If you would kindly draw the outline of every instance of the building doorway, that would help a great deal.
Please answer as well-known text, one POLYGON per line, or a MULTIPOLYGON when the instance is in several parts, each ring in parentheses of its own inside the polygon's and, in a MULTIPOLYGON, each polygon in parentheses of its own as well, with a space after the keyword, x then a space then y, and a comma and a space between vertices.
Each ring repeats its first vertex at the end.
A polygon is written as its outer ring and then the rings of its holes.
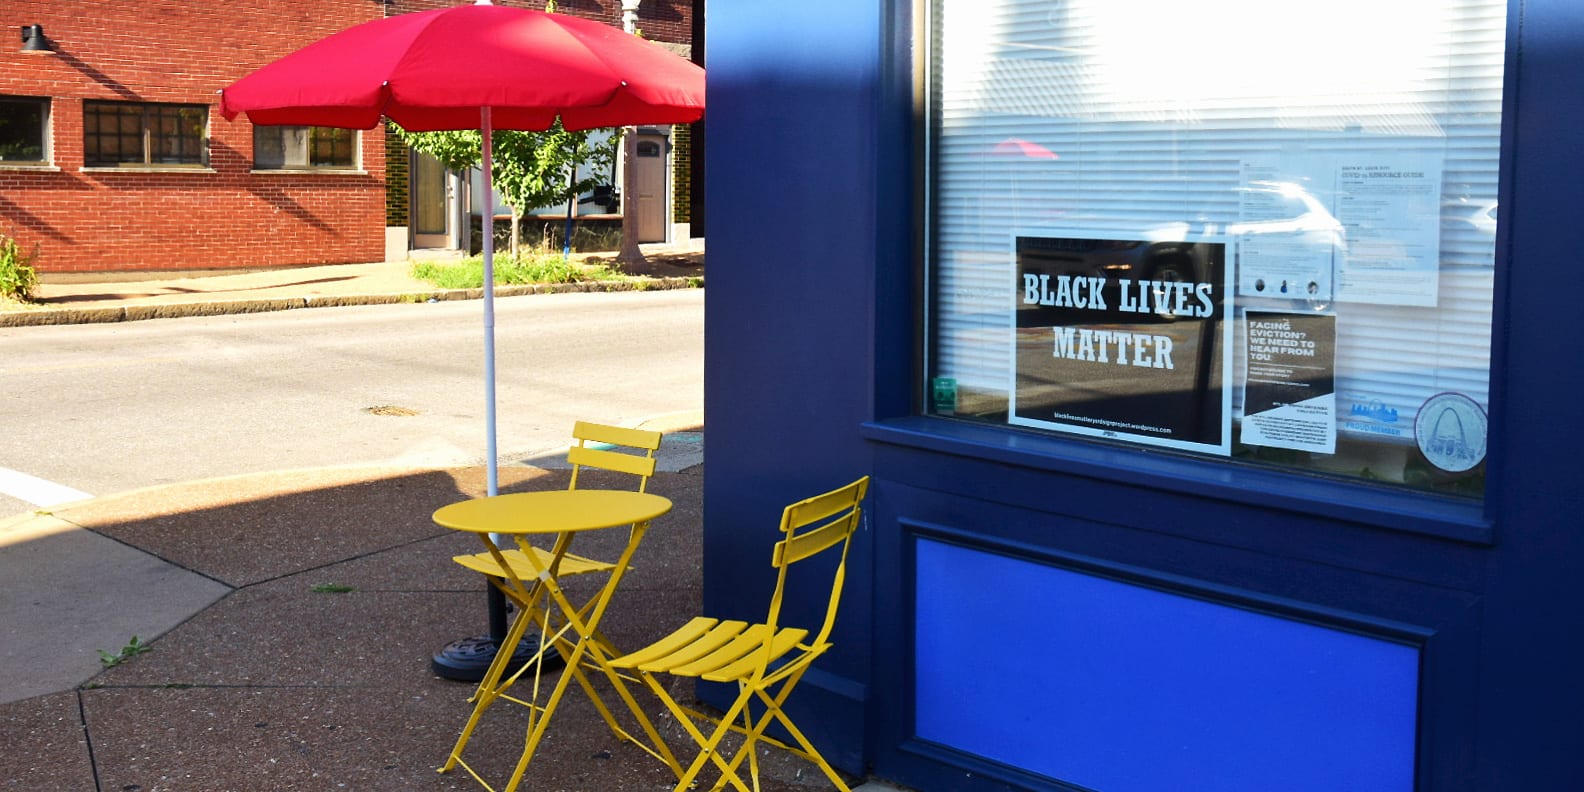
POLYGON ((412 249, 460 249, 457 223, 458 208, 457 201, 460 193, 455 184, 456 178, 434 157, 414 150, 410 153, 412 249))
POLYGON ((636 158, 632 164, 634 171, 633 183, 636 192, 634 206, 636 212, 635 225, 639 243, 664 242, 667 237, 667 212, 669 203, 666 190, 668 162, 666 151, 668 144, 665 136, 640 133, 636 147, 636 158))

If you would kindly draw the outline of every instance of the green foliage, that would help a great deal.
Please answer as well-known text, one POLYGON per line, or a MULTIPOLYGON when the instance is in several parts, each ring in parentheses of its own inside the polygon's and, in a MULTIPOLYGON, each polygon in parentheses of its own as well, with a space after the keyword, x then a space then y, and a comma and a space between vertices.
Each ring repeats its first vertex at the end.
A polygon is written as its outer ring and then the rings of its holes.
POLYGON ((135 635, 130 638, 129 642, 116 653, 112 653, 104 650, 98 650, 101 665, 106 668, 114 667, 137 655, 149 651, 149 647, 141 642, 139 638, 135 635))
POLYGON ((408 132, 391 121, 391 127, 406 144, 417 150, 433 157, 449 170, 460 171, 479 166, 481 162, 482 134, 476 130, 421 132, 408 132))
MULTIPOLYGON (((616 151, 615 145, 598 145, 592 134, 597 130, 565 131, 558 120, 550 129, 540 132, 501 130, 492 135, 492 183, 516 211, 525 212, 538 208, 563 204, 569 199, 592 189, 604 180, 594 177, 572 181, 571 176, 579 166, 590 166, 597 171, 611 169, 616 151)), ((392 124, 398 136, 414 149, 432 156, 448 169, 458 171, 480 166, 482 159, 482 134, 478 131, 408 132, 392 124)))
MULTIPOLYGON (((611 280, 621 277, 603 265, 586 265, 566 260, 560 254, 537 253, 519 257, 496 256, 495 263, 495 284, 568 283, 591 280, 611 280)), ((413 267, 412 273, 415 278, 428 281, 440 288, 481 288, 483 284, 483 265, 481 257, 473 257, 457 263, 431 262, 417 262, 413 267)))
POLYGON ((573 182, 572 177, 578 168, 591 165, 595 172, 608 171, 614 161, 614 146, 596 145, 589 130, 574 132, 565 131, 558 121, 552 128, 543 132, 507 132, 498 140, 495 185, 511 205, 523 212, 542 207, 562 205, 579 194, 590 191, 604 180, 595 175, 573 182))
POLYGON ((38 254, 37 247, 30 251, 26 251, 14 239, 4 234, 0 234, 0 299, 28 300, 37 281, 37 276, 32 264, 38 254))

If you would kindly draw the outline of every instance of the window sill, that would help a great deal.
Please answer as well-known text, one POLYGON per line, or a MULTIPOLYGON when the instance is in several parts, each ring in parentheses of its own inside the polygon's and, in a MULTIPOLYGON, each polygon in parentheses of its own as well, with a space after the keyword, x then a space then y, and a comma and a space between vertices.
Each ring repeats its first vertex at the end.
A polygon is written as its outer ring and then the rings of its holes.
POLYGON ((366 177, 370 174, 363 169, 343 168, 254 168, 249 171, 250 175, 306 175, 331 177, 336 176, 345 176, 366 177))
POLYGON ((999 427, 935 417, 913 416, 864 424, 863 435, 871 441, 985 460, 1037 470, 1111 480, 1131 485, 1272 508, 1474 544, 1493 544, 1493 527, 1479 503, 1292 474, 1217 461, 1145 452, 1134 449, 1024 433, 999 427))
POLYGON ((132 166, 84 166, 80 172, 95 174, 142 174, 157 173, 180 174, 214 174, 218 172, 207 166, 171 166, 149 165, 134 165, 132 166))
POLYGON ((0 170, 7 171, 36 172, 42 172, 57 173, 62 171, 59 167, 49 163, 41 162, 34 163, 30 162, 4 161, 0 161, 0 170))

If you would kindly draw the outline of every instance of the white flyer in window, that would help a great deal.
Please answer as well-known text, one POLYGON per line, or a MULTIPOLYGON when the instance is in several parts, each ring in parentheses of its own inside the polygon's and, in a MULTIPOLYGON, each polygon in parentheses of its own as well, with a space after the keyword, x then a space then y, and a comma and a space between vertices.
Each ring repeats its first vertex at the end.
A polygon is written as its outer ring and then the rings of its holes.
POLYGON ((1439 199, 1442 176, 1442 158, 1436 154, 1405 152, 1346 161, 1338 167, 1336 214, 1344 229, 1346 243, 1338 264, 1337 300, 1350 302, 1413 306, 1435 306, 1437 299, 1440 251, 1439 199))
POLYGON ((1343 226, 1330 212, 1333 167, 1316 157, 1290 157, 1281 162, 1243 162, 1239 200, 1239 222, 1230 228, 1236 243, 1237 290, 1239 295, 1329 302, 1333 296, 1334 256, 1343 239, 1343 226))

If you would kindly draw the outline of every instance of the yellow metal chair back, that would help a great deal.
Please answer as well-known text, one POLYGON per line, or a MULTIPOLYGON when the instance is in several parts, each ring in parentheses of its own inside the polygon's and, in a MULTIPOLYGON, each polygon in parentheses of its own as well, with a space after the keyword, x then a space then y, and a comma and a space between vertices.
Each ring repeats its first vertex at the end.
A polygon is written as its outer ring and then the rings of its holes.
POLYGON ((567 460, 573 466, 569 489, 577 489, 579 473, 585 467, 630 474, 639 477, 637 491, 645 492, 649 479, 655 474, 657 463, 656 454, 662 439, 662 432, 628 428, 579 421, 574 424, 573 436, 577 443, 569 449, 567 460), (613 450, 616 446, 644 453, 630 453, 613 450))
POLYGON ((782 705, 814 660, 828 650, 843 587, 847 552, 862 515, 860 505, 867 491, 867 476, 835 490, 791 504, 783 512, 780 528, 783 538, 773 547, 772 564, 778 573, 766 620, 757 624, 697 617, 652 645, 611 661, 611 666, 637 672, 699 745, 700 752, 687 768, 671 764, 679 779, 678 792, 690 788, 707 762, 713 762, 722 774, 713 789, 730 784, 737 790, 749 790, 737 772, 743 759, 748 758, 753 789, 759 789, 756 743, 768 742, 813 762, 843 792, 850 788, 783 711, 782 705), (779 624, 790 568, 801 561, 832 552, 839 548, 823 621, 811 639, 809 629, 779 624), (659 674, 738 683, 738 698, 719 718, 682 707, 657 678, 659 674), (744 741, 727 760, 719 749, 728 733, 740 734, 744 741), (790 733, 796 745, 785 744, 764 734, 773 721, 790 733), (695 718, 714 725, 708 735, 692 722, 695 718), (763 708, 756 717, 752 712, 755 706, 763 708))
MULTIPOLYGON (((580 472, 586 467, 634 475, 638 478, 637 491, 644 492, 657 467, 656 454, 663 437, 661 432, 579 421, 574 424, 573 434, 576 444, 569 448, 567 459, 572 467, 569 489, 577 489, 580 472)), ((610 571, 614 564, 568 553, 560 561, 557 574, 562 576, 610 571)), ((452 560, 465 567, 496 578, 506 577, 506 572, 489 552, 455 556, 452 560)), ((502 549, 501 555, 520 576, 533 576, 534 568, 519 549, 502 549)), ((549 551, 535 547, 541 567, 550 567, 554 557, 549 551)))

